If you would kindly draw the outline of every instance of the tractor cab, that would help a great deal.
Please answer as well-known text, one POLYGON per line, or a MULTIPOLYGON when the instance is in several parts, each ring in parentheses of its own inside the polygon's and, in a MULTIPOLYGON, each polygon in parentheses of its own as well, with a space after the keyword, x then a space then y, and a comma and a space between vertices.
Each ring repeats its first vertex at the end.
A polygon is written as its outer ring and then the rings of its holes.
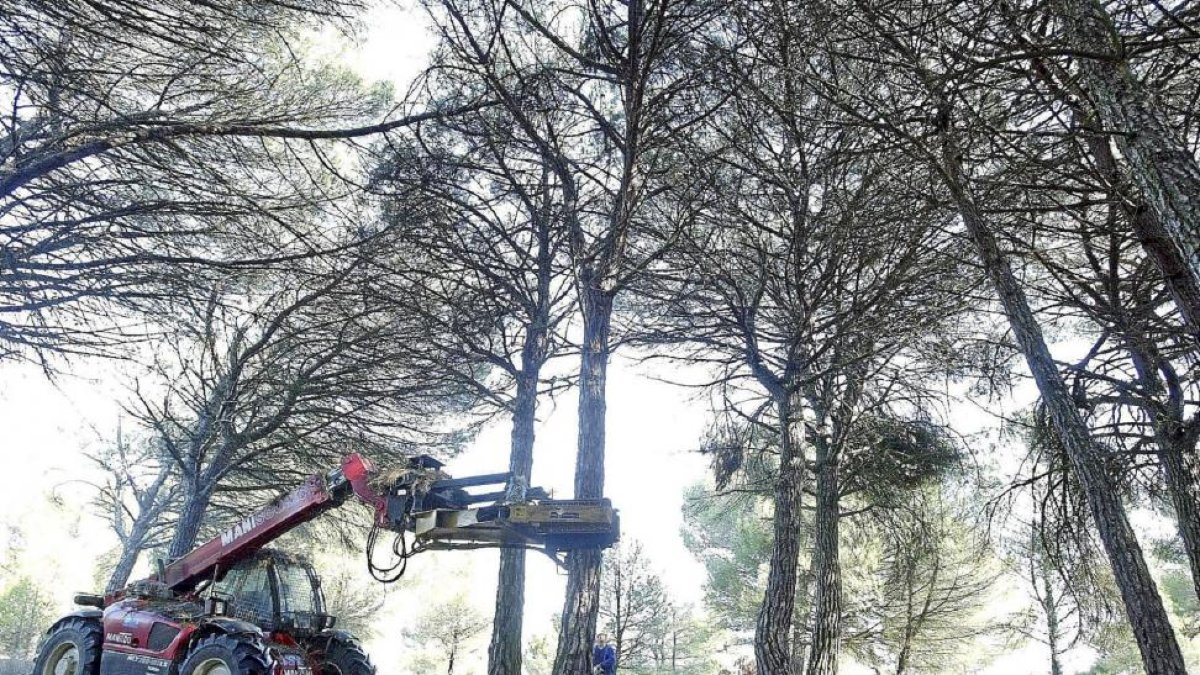
POLYGON ((285 632, 297 637, 308 637, 333 627, 335 618, 325 613, 325 601, 319 579, 310 563, 303 558, 273 549, 263 549, 233 565, 205 592, 223 614, 255 624, 267 633, 285 632))

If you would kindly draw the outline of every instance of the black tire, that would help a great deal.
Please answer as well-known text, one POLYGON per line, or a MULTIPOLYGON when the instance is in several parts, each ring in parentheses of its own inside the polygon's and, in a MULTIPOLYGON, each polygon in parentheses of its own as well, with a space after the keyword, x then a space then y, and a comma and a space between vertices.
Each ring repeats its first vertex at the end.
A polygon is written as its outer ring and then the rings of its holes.
POLYGON ((179 670, 180 675, 262 675, 267 675, 271 672, 270 660, 261 640, 256 636, 216 634, 201 639, 190 649, 179 670))
POLYGON ((318 670, 317 675, 375 675, 376 669, 365 652, 355 639, 342 637, 331 637, 325 642, 322 649, 313 653, 312 658, 318 670))
POLYGON ((103 627, 98 619, 69 618, 59 622, 48 633, 39 647, 33 670, 31 675, 99 675, 103 635, 103 627))

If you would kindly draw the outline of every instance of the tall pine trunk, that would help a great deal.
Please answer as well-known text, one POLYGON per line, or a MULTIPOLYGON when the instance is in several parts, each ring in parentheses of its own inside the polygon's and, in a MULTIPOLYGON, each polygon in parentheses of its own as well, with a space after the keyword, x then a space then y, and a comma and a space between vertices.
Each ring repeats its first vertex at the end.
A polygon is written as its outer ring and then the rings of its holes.
POLYGON ((792 396, 785 391, 775 394, 780 436, 780 451, 779 470, 774 491, 773 541, 766 588, 756 623, 755 640, 755 656, 758 673, 792 673, 790 645, 796 591, 801 519, 801 502, 804 474, 803 450, 795 432, 800 422, 792 396))
POLYGON ((1176 516, 1178 528, 1190 566, 1193 580, 1193 587, 1200 597, 1200 457, 1196 456, 1195 441, 1188 438, 1188 434, 1181 425, 1159 419, 1154 423, 1156 442, 1159 448, 1159 456, 1176 516))
MULTIPOLYGON (((1105 130, 1112 134, 1122 154, 1130 164, 1132 178, 1186 266, 1177 273, 1188 274, 1191 287, 1200 287, 1200 166, 1186 144, 1174 134, 1153 102, 1153 96, 1141 84, 1130 68, 1121 38, 1110 16, 1099 0, 1059 0, 1058 5, 1068 45, 1084 55, 1079 57, 1080 73, 1097 108, 1105 130)), ((1184 315, 1194 317, 1200 309, 1192 307, 1184 315)))
POLYGON ((1061 656, 1064 647, 1060 644, 1062 637, 1059 623, 1058 606, 1050 576, 1056 572, 1049 570, 1043 555, 1040 559, 1042 563, 1041 577, 1044 585, 1042 601, 1043 609, 1046 615, 1047 633, 1047 642, 1050 653, 1051 667, 1051 675, 1063 675, 1061 656))
POLYGON ((1128 208, 1131 230, 1148 255, 1153 260, 1163 276, 1165 285, 1182 317, 1186 328, 1196 345, 1200 347, 1200 279, 1190 274, 1187 264, 1178 248, 1173 243, 1167 230, 1149 207, 1142 200, 1138 200, 1128 208))
POLYGON ((1200 459, 1196 455, 1196 442, 1195 433, 1184 420, 1183 393, 1177 382, 1164 382, 1160 374, 1168 368, 1157 349, 1145 336, 1132 334, 1137 328, 1122 329, 1126 344, 1131 356, 1143 393, 1149 400, 1145 408, 1145 414, 1149 419, 1155 442, 1158 457, 1175 514, 1177 526, 1191 570, 1194 590, 1200 595, 1200 459))
POLYGON ((142 549, 141 541, 135 543, 132 536, 122 543, 121 554, 116 565, 111 573, 105 589, 106 594, 115 593, 126 586, 142 549))
POLYGON ((146 546, 146 540, 151 530, 169 504, 169 496, 163 496, 164 487, 171 475, 170 465, 164 464, 153 482, 138 496, 137 503, 138 512, 130 528, 121 541, 121 554, 116 565, 111 573, 106 586, 106 593, 113 593, 122 589, 127 583, 140 554, 146 546))
MULTIPOLYGON (((523 549, 501 549, 492 636, 488 652, 489 659, 488 675, 522 675, 522 647, 526 554, 523 549)), ((539 345, 544 343, 544 332, 534 336, 535 329, 531 327, 526 337, 520 378, 517 384, 516 398, 512 418, 510 461, 509 469, 515 480, 528 487, 531 480, 535 431, 536 411, 542 356, 537 353, 539 345)))
POLYGON ((1085 140, 1097 168, 1109 186, 1111 199, 1123 209, 1133 234, 1163 276, 1164 283, 1196 344, 1200 346, 1200 278, 1190 272, 1187 262, 1156 213, 1149 206, 1121 170, 1114 156, 1108 135, 1090 118, 1085 117, 1083 124, 1086 130, 1085 140))
POLYGON ((907 672, 914 634, 915 632, 913 626, 915 620, 913 602, 915 590, 913 560, 907 560, 905 570, 905 621, 896 663, 895 675, 903 675, 907 672))
MULTIPOLYGON (((793 609, 793 618, 791 638, 791 675, 804 675, 812 636, 811 622, 813 618, 812 606, 814 578, 811 556, 807 567, 801 567, 802 557, 798 553, 796 594, 793 609)), ((812 547, 813 528, 806 528, 801 526, 798 541, 797 552, 810 551, 812 547)))
POLYGON ((194 548, 208 508, 211 500, 211 487, 201 484, 200 480, 194 481, 185 481, 185 488, 176 527, 168 551, 168 558, 173 561, 188 553, 194 548))
POLYGON ((840 643, 841 615, 841 582, 839 550, 840 495, 838 458, 829 438, 814 438, 816 453, 816 508, 814 528, 813 569, 815 586, 813 607, 812 638, 806 675, 835 675, 838 670, 838 654, 840 643))
MULTIPOLYGON (((1182 655, 1164 607, 1122 503, 1118 486, 1107 468, 1103 450, 1095 442, 1060 376, 1026 297, 971 193, 962 166, 962 155, 952 129, 942 129, 942 153, 940 168, 961 217, 977 249, 981 262, 997 293, 1019 348, 1025 358, 1067 456, 1072 472, 1081 486, 1093 521, 1108 558, 1148 675, 1178 675, 1186 672, 1182 655)), ((947 109, 940 117, 948 122, 950 115, 947 109)))
MULTIPOLYGON (((509 470, 518 486, 507 498, 524 499, 524 491, 531 484, 536 419, 541 373, 549 352, 553 266, 554 254, 550 236, 551 226, 549 192, 549 166, 543 165, 541 184, 543 195, 542 207, 534 215, 534 231, 537 243, 536 267, 537 277, 536 293, 532 296, 533 310, 529 315, 522 344, 521 359, 513 408, 509 470)), ((492 635, 488 653, 488 675, 522 675, 523 620, 525 592, 526 554, 525 549, 501 549, 492 635)))
MULTIPOLYGON (((1096 165, 1111 187, 1114 199, 1124 210, 1133 234, 1163 274, 1165 284, 1193 337, 1200 345, 1200 286, 1189 272, 1185 261, 1156 214, 1128 182, 1118 166, 1108 138, 1092 121, 1085 119, 1084 126, 1088 128, 1087 145, 1096 165)), ((1195 440, 1190 438, 1179 407, 1173 401, 1167 401, 1163 410, 1151 408, 1147 410, 1182 541, 1190 564, 1194 588, 1200 596, 1200 462, 1195 456, 1195 440)), ((1170 398, 1159 374, 1162 365, 1153 346, 1145 343, 1135 325, 1117 326, 1123 335, 1146 394, 1157 401, 1170 398)))
MULTIPOLYGON (((580 368, 578 414, 578 440, 574 487, 576 499, 596 499, 603 497, 604 477, 606 403, 606 380, 609 355, 610 324, 613 300, 611 295, 599 287, 598 281, 593 274, 582 274, 580 286, 581 304, 584 326, 580 368)), ((554 675, 591 675, 591 652, 598 617, 602 553, 598 548, 572 552, 568 559, 568 579, 560 630, 559 642, 553 671, 554 675)))
POLYGON ((120 590, 126 586, 139 557, 146 546, 146 540, 151 528, 159 516, 160 511, 156 507, 158 490, 152 485, 152 490, 147 492, 150 496, 149 500, 143 500, 143 505, 128 534, 121 543, 121 554, 116 565, 111 573, 106 586, 106 593, 113 593, 120 590), (147 501, 151 504, 148 508, 144 505, 147 501))

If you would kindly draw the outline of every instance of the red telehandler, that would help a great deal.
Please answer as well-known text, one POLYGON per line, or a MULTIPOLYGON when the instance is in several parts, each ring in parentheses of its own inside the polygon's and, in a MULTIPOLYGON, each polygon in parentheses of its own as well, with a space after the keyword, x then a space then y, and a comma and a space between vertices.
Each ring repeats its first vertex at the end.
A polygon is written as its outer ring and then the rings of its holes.
POLYGON ((32 675, 373 675, 374 669, 357 640, 347 632, 334 629, 335 617, 326 614, 320 583, 311 566, 299 558, 263 547, 292 529, 347 501, 351 495, 375 510, 367 549, 368 566, 376 580, 395 581, 403 574, 410 556, 425 550, 518 547, 546 552, 557 560, 569 550, 610 547, 619 535, 619 518, 608 500, 551 500, 540 488, 527 488, 505 473, 454 479, 441 471, 442 464, 429 456, 414 457, 398 469, 380 473, 362 456, 353 453, 327 475, 314 475, 297 488, 182 557, 164 564, 161 560, 154 575, 107 596, 80 594, 74 599, 82 608, 58 620, 45 634, 32 675), (372 559, 377 535, 384 530, 395 532, 392 562, 382 567, 372 559), (473 495, 466 488, 504 486, 501 490, 473 495))

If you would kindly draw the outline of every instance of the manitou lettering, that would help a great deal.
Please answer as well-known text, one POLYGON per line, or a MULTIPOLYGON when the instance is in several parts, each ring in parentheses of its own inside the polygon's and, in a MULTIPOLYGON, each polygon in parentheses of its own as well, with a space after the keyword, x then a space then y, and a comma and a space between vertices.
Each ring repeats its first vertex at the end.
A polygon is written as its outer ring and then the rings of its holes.
POLYGON ((262 524, 273 519, 281 513, 295 505, 307 503, 310 493, 302 488, 298 494, 293 494, 281 501, 245 518, 220 535, 222 546, 227 546, 252 532, 262 524))
POLYGON ((265 519, 264 515, 256 514, 247 517, 232 527, 221 535, 221 544, 227 546, 236 540, 244 536, 265 519))

